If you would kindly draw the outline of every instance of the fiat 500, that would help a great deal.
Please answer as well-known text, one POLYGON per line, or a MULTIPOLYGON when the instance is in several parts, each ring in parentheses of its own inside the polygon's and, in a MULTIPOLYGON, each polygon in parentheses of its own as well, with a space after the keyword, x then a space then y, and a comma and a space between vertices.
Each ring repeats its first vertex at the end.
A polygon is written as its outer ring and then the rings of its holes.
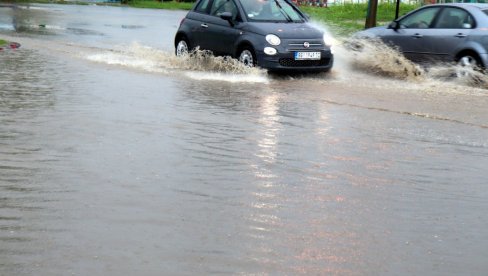
POLYGON ((330 38, 322 32, 308 23, 308 17, 303 13, 289 0, 199 0, 182 21, 175 36, 175 54, 179 56, 187 54, 196 48, 210 51, 216 55, 233 57, 249 67, 258 66, 270 70, 329 71, 333 65, 330 38))

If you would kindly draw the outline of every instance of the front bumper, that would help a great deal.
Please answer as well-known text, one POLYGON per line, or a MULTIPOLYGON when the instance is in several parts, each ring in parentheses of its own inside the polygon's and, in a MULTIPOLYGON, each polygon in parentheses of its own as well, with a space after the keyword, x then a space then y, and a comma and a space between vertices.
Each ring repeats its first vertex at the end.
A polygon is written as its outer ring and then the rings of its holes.
POLYGON ((256 52, 259 67, 267 69, 271 71, 328 71, 332 68, 334 59, 333 55, 329 49, 324 49, 320 50, 309 50, 316 52, 321 51, 321 60, 295 60, 294 55, 296 51, 291 51, 279 52, 276 54, 271 56, 266 54, 262 51, 258 51, 256 52))

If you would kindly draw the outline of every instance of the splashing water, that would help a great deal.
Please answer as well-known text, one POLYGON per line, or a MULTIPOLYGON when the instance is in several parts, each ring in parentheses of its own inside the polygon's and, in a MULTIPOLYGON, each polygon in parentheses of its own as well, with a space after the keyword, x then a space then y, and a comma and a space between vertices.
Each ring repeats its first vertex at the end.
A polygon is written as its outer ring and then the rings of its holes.
POLYGON ((340 43, 330 31, 328 27, 322 22, 318 21, 310 21, 306 24, 313 28, 317 29, 323 32, 325 36, 324 36, 326 40, 326 43, 333 47, 337 46, 340 43))
POLYGON ((202 80, 217 80, 233 82, 241 81, 244 82, 267 82, 264 70, 257 68, 250 68, 235 59, 228 57, 220 57, 214 56, 208 51, 196 50, 186 56, 177 57, 171 52, 160 50, 134 43, 128 48, 121 48, 116 50, 95 54, 90 54, 85 57, 89 60, 110 65, 117 65, 154 73, 158 73, 169 74, 175 71, 191 71, 184 74, 187 76, 202 80))
POLYGON ((370 38, 366 39, 361 39, 353 38, 346 41, 344 45, 349 51, 353 55, 349 55, 349 62, 353 68, 393 78, 415 81, 424 80, 424 71, 420 66, 405 58, 398 50, 388 46, 378 39, 374 39, 370 38))
POLYGON ((345 40, 339 49, 338 54, 339 58, 344 60, 350 68, 373 74, 395 79, 399 79, 417 83, 423 83, 426 87, 431 86, 439 86, 440 83, 455 90, 467 86, 480 89, 488 89, 488 75, 480 70, 475 70, 448 63, 436 64, 423 67, 407 59, 398 49, 388 46, 379 39, 371 38, 351 38, 345 40))
POLYGON ((440 64, 427 68, 426 75, 431 79, 447 81, 453 82, 455 84, 473 87, 476 88, 488 89, 488 75, 484 72, 478 69, 468 68, 464 68, 459 65, 449 64, 440 64))
MULTIPOLYGON (((419 84, 421 83, 428 89, 430 87, 437 88, 441 86, 454 90, 467 86, 475 88, 488 89, 488 76, 479 71, 463 69, 469 71, 463 78, 456 77, 456 72, 460 70, 459 66, 448 64, 437 65, 425 68, 414 63, 403 56, 398 50, 387 45, 378 39, 366 39, 352 38, 341 41, 334 38, 323 24, 312 22, 310 25, 321 30, 328 36, 336 55, 336 60, 333 71, 328 73, 333 75, 335 80, 343 78, 352 70, 377 75, 393 79, 399 79, 419 84)), ((237 82, 268 83, 269 79, 265 70, 257 68, 250 68, 245 66, 237 60, 227 57, 217 57, 206 51, 197 50, 190 54, 182 57, 176 57, 174 53, 152 48, 135 43, 127 48, 119 47, 113 50, 101 53, 86 55, 88 60, 111 65, 117 65, 154 73, 170 74, 183 71, 183 75, 198 80, 237 82)))
POLYGON ((347 71, 353 69, 370 72, 375 74, 393 78, 418 81, 423 79, 424 70, 419 66, 407 59, 398 51, 388 46, 378 39, 360 39, 356 38, 342 39, 336 39, 329 30, 329 28, 322 22, 312 21, 306 24, 322 31, 336 56, 334 68, 335 67, 342 71, 347 71))

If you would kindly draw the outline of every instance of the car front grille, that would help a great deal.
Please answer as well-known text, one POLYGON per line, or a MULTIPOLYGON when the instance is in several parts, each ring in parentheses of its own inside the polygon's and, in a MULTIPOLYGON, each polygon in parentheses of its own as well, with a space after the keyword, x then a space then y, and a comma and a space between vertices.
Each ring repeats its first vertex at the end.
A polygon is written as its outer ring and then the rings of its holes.
POLYGON ((330 58, 325 58, 318 60, 295 60, 292 58, 283 58, 279 60, 279 64, 282 66, 287 67, 308 67, 321 66, 325 66, 329 64, 330 62, 330 58))
POLYGON ((299 51, 304 50, 321 49, 325 46, 323 44, 321 41, 313 40, 298 40, 300 41, 294 40, 296 41, 289 41, 287 49, 289 51, 299 51), (308 42, 309 43, 309 47, 307 49, 304 45, 304 42, 308 42))

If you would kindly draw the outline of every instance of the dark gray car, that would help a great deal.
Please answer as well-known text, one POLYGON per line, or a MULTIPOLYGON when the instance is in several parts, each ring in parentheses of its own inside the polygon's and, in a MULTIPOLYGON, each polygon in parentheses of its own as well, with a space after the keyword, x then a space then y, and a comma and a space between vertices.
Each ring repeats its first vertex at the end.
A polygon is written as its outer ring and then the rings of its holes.
POLYGON ((193 8, 182 21, 175 37, 175 49, 176 55, 186 54, 190 50, 197 47, 203 50, 211 50, 215 55, 230 56, 239 60, 247 66, 257 66, 276 71, 286 70, 315 71, 329 71, 333 65, 333 56, 329 39, 322 31, 308 24, 308 18, 289 0, 199 0, 193 8))
POLYGON ((380 37, 385 43, 395 45, 409 59, 419 62, 433 61, 456 62, 461 66, 487 68, 488 64, 488 4, 470 4, 438 4, 425 6, 415 10, 396 20, 387 26, 373 28, 357 33, 361 37, 380 37))

